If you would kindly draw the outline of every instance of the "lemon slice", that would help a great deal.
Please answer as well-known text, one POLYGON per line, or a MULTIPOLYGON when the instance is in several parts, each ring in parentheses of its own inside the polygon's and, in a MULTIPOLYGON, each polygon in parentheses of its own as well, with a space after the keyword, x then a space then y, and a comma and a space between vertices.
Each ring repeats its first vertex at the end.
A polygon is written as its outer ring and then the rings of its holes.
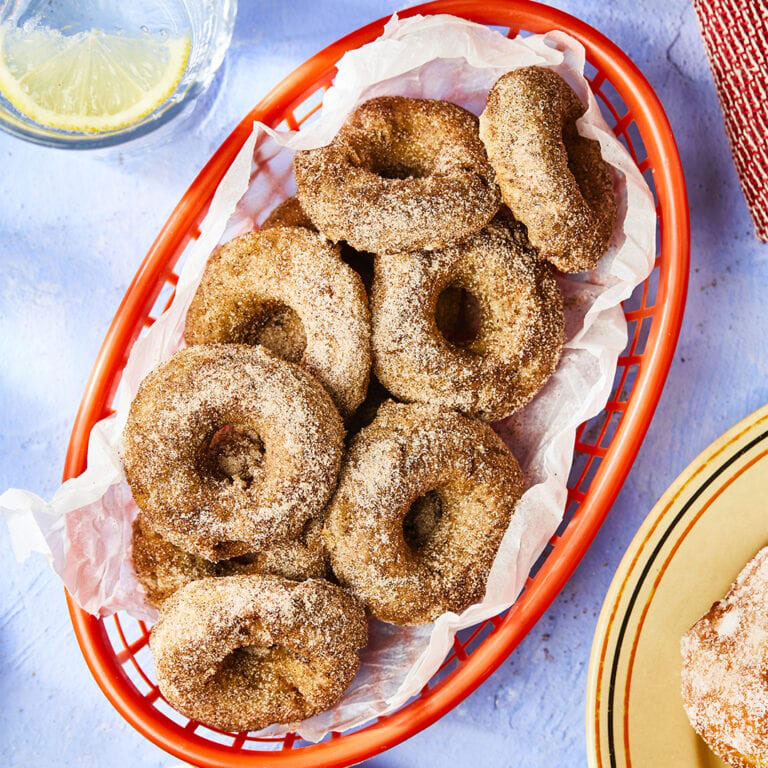
POLYGON ((184 74, 189 56, 190 42, 188 37, 159 40, 148 35, 139 37, 107 33, 94 29, 72 35, 63 35, 58 31, 43 27, 26 27, 0 27, 0 92, 19 111, 39 124, 56 129, 92 133, 114 131, 133 124, 157 108, 174 92, 184 74))

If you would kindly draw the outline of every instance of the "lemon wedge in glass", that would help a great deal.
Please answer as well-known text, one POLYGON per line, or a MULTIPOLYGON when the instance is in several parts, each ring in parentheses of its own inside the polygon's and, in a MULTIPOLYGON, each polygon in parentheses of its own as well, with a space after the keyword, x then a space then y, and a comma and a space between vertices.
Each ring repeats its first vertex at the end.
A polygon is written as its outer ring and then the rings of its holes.
POLYGON ((186 69, 190 48, 189 37, 160 39, 148 35, 137 37, 108 33, 94 29, 69 35, 43 27, 0 27, 0 92, 20 112, 37 123, 50 128, 87 133, 115 131, 135 123, 161 105, 176 89, 186 69))

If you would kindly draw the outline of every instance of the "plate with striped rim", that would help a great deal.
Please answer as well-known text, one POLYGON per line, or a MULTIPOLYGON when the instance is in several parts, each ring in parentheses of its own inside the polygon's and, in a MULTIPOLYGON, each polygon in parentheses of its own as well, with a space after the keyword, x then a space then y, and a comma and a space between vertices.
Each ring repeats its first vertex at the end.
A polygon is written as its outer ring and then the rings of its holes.
POLYGON ((641 526, 618 567, 601 610, 592 647, 587 687, 587 748, 590 768, 716 768, 724 766, 690 727, 682 705, 680 690, 680 638, 725 593, 743 567, 768 541, 768 405, 730 429, 703 452, 669 487, 641 526))

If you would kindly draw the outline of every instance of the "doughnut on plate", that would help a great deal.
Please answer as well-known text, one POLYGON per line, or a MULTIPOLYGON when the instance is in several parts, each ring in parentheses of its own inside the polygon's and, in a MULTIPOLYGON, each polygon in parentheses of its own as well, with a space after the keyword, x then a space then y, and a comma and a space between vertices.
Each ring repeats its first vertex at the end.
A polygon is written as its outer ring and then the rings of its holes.
MULTIPOLYGON (((768 542, 768 517, 765 512, 765 499, 768 494, 768 407, 764 407, 724 434, 704 452, 676 479, 648 516, 622 560, 606 598, 596 630, 588 678, 587 707, 587 742, 590 768, 658 768, 711 768, 725 766, 690 725, 681 694, 681 638, 725 595, 741 571, 768 542)), ((768 755, 754 765, 768 765, 768 755)), ((735 766, 754 764, 733 762, 735 766)))

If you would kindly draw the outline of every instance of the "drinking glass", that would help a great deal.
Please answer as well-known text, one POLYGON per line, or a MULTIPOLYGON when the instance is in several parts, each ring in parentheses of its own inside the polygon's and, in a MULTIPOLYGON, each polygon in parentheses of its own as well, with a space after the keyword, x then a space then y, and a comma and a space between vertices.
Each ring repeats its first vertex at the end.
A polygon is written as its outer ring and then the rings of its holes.
POLYGON ((90 132, 52 128, 36 122, 13 105, 0 89, 0 129, 24 139, 41 144, 61 148, 89 148, 110 146, 142 136, 166 124, 186 109, 207 88, 220 65, 230 43, 235 20, 237 0, 0 0, 0 29, 18 36, 42 30, 44 34, 77 35, 93 31, 135 40, 143 37, 158 41, 188 40, 189 55, 175 89, 147 114, 126 125, 113 130, 90 132))

